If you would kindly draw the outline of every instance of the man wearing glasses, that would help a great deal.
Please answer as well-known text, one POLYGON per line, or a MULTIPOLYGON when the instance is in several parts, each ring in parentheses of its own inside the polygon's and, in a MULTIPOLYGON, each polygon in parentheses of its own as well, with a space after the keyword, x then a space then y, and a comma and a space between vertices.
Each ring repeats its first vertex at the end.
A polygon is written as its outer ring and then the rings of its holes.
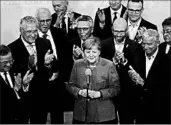
POLYGON ((128 60, 131 64, 132 62, 132 57, 130 53, 134 53, 134 51, 138 49, 139 45, 135 42, 131 40, 126 37, 127 31, 127 23, 125 19, 123 18, 119 18, 114 21, 112 29, 113 35, 113 37, 103 41, 102 42, 101 56, 110 60, 113 61, 114 65, 116 65, 117 71, 119 75, 121 87, 121 92, 117 98, 115 96, 114 100, 116 105, 117 111, 119 115, 119 119, 121 124, 133 124, 134 122, 134 114, 136 103, 136 98, 134 95, 134 90, 135 92, 134 85, 130 79, 128 78, 128 74, 124 68, 124 66, 127 62, 128 60))
POLYGON ((47 104, 51 104, 47 106, 48 108, 48 112, 50 112, 51 119, 51 123, 54 124, 62 124, 63 122, 63 108, 61 108, 61 102, 63 105, 62 100, 64 98, 60 98, 62 93, 64 93, 62 82, 60 78, 59 77, 63 76, 60 74, 59 76, 59 73, 64 72, 63 66, 65 62, 66 61, 61 61, 67 58, 66 57, 64 54, 65 54, 63 50, 65 50, 64 47, 66 44, 64 40, 63 39, 64 35, 61 29, 52 27, 51 26, 52 19, 50 11, 48 8, 39 8, 36 13, 36 18, 38 22, 38 31, 39 37, 44 38, 44 39, 51 47, 52 48, 51 53, 54 54, 53 67, 54 68, 50 71, 49 72, 49 88, 47 94, 49 95, 48 100, 49 98, 49 103, 47 104), (56 101, 57 97, 60 101, 60 103, 56 101))
POLYGON ((128 24, 128 35, 131 40, 134 40, 140 43, 141 41, 142 40, 138 38, 141 38, 141 32, 139 32, 139 30, 142 31, 145 29, 153 29, 157 30, 157 26, 147 21, 141 17, 142 13, 144 9, 143 4, 144 6, 143 0, 128 0, 127 7, 128 24))

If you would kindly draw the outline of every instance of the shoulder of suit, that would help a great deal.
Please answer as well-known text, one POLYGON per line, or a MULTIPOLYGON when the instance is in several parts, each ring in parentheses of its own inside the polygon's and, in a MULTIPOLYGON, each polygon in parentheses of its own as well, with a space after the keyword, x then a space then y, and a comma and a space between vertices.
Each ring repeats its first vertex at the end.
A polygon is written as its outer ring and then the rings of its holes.
POLYGON ((101 41, 101 46, 104 47, 102 46, 107 46, 107 45, 112 43, 113 41, 113 37, 110 37, 106 39, 101 41))
POLYGON ((105 58, 100 57, 100 62, 102 66, 106 66, 107 65, 112 66, 113 64, 113 62, 105 58))
POLYGON ((144 26, 148 29, 151 29, 149 28, 156 30, 157 30, 157 25, 154 24, 142 18, 142 22, 144 26))
POLYGON ((22 42, 21 38, 19 37, 18 39, 15 40, 16 40, 8 44, 8 46, 10 49, 15 49, 16 48, 17 49, 18 48, 18 44, 20 44, 20 42, 22 42), (17 47, 16 46, 17 46, 17 47))
POLYGON ((78 66, 78 65, 82 65, 86 62, 85 61, 84 59, 78 59, 76 60, 75 60, 74 64, 78 66))

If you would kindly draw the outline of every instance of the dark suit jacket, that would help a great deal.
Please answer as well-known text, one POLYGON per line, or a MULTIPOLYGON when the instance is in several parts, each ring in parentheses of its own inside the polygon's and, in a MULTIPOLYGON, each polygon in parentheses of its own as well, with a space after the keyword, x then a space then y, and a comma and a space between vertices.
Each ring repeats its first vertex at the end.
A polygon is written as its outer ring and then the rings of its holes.
MULTIPOLYGON (((65 34, 68 40, 69 39, 70 40, 77 36, 78 36, 78 34, 76 30, 74 29, 72 29, 70 28, 71 24, 70 19, 68 19, 68 33, 66 34, 65 32, 65 34)), ((57 18, 57 14, 55 13, 53 14, 52 15, 52 21, 51 26, 52 28, 55 23, 57 18)), ((81 14, 74 12, 73 11, 74 15, 75 20, 76 19, 80 16, 81 16, 81 14)))
POLYGON ((133 68, 137 71, 144 80, 145 81, 144 85, 139 92, 141 92, 142 93, 137 93, 140 97, 140 104, 139 115, 138 120, 140 117, 140 123, 146 123, 150 124, 150 123, 154 124, 159 123, 159 124, 164 123, 170 123, 170 73, 169 68, 170 70, 170 65, 168 60, 159 50, 158 53, 152 65, 148 74, 147 79, 145 76, 146 68, 145 53, 142 52, 140 56, 139 53, 135 58, 135 64, 133 68))
MULTIPOLYGON (((101 91, 102 95, 102 98, 92 99, 88 102, 88 122, 100 122, 113 120, 116 118, 115 107, 111 99, 113 96, 117 96, 118 93, 120 89, 119 81, 117 72, 112 62, 103 58, 100 58, 98 63, 94 69, 92 69, 92 74, 90 79, 91 83, 90 85, 90 89, 96 91, 101 91)), ((78 91, 81 89, 86 89, 87 84, 86 82, 86 78, 85 71, 87 67, 87 63, 85 59, 80 59, 75 62, 71 73, 70 82, 72 82, 68 84, 68 88, 69 90, 74 96, 76 98, 74 108, 74 119, 80 121, 84 122, 85 118, 85 108, 86 102, 84 97, 82 97, 78 96, 78 91)))
MULTIPOLYGON (((48 44, 41 38, 37 38, 35 42, 37 53, 37 60, 38 71, 34 72, 34 76, 30 84, 29 90, 28 93, 29 93, 28 95, 33 99, 33 103, 35 101, 34 105, 36 104, 38 107, 44 106, 43 104, 45 104, 44 100, 46 100, 47 96, 46 98, 47 94, 45 92, 47 88, 48 84, 48 71, 46 67, 44 65, 44 58, 45 54, 50 48, 48 44), (41 104, 39 103, 43 103, 39 106, 37 105, 41 104)), ((13 42, 8 45, 11 50, 13 58, 15 61, 13 65, 13 67, 12 71, 15 72, 21 72, 23 77, 28 69, 28 62, 29 54, 21 39, 22 38, 18 38, 17 40, 13 42)))
POLYGON ((171 61, 171 54, 170 56, 171 51, 171 49, 169 54, 169 51, 167 54, 166 52, 167 42, 164 42, 159 45, 159 49, 162 54, 167 55, 168 59, 169 57, 171 61))
MULTIPOLYGON (((13 88, 12 88, 8 85, 7 84, 4 80, 0 74, 0 100, 1 98, 0 103, 1 101, 0 108, 1 109, 0 116, 0 123, 3 124, 15 124, 15 119, 17 118, 18 106, 19 100, 18 100, 15 92, 13 88)), ((10 73, 11 78, 12 82, 13 84, 14 82, 14 78, 12 73, 10 73)))
MULTIPOLYGON (((105 25, 104 29, 101 29, 99 25, 99 19, 97 14, 96 13, 94 24, 94 33, 93 33, 94 35, 102 40, 106 39, 113 36, 112 31, 112 23, 111 14, 110 7, 105 8, 102 10, 104 10, 105 18, 106 18, 105 21, 105 25)), ((126 10, 126 7, 122 5, 123 9, 122 7, 121 15, 120 15, 122 18, 126 10)))
MULTIPOLYGON (((146 27, 144 28, 151 29, 158 30, 156 25, 151 23, 151 22, 148 21, 142 18, 142 20, 141 21, 138 29, 141 27, 146 27)), ((137 33, 134 39, 136 42, 137 40, 137 34, 139 33, 137 33)))

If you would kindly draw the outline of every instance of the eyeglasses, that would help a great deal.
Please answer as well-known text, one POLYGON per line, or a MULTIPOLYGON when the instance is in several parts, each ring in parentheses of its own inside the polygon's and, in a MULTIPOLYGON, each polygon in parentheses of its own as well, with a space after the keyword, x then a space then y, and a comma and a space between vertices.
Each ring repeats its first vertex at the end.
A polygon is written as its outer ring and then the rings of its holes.
POLYGON ((51 19, 46 19, 48 20, 40 20, 38 21, 42 24, 45 24, 45 22, 48 23, 52 22, 51 21, 51 19))
POLYGON ((161 31, 162 34, 170 34, 171 32, 171 30, 164 30, 166 31, 161 31))
POLYGON ((38 30, 27 30, 29 31, 24 30, 27 35, 37 34, 38 30))
POLYGON ((137 10, 139 9, 136 10, 130 9, 127 10, 131 13, 135 12, 135 14, 139 14, 140 13, 142 9, 137 10))
POLYGON ((7 61, 3 61, 1 62, 0 60, 1 65, 7 65, 8 63, 13 64, 14 62, 14 60, 12 59, 7 61))
POLYGON ((80 30, 86 31, 90 29, 90 27, 85 27, 87 28, 83 27, 85 28, 77 28, 78 31, 82 31, 80 30))
POLYGON ((119 31, 113 30, 114 35, 119 35, 117 34, 124 35, 125 35, 125 31, 119 31))

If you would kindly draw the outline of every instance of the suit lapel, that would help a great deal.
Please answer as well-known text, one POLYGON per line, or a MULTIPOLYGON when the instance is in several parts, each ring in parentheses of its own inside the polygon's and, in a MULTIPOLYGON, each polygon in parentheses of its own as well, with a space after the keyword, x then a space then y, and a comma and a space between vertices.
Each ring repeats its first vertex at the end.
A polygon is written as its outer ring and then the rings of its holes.
POLYGON ((25 56, 29 57, 29 51, 28 53, 27 49, 24 44, 22 40, 21 41, 21 37, 20 36, 18 43, 18 48, 20 48, 20 50, 22 53, 22 55, 27 55, 25 56))

